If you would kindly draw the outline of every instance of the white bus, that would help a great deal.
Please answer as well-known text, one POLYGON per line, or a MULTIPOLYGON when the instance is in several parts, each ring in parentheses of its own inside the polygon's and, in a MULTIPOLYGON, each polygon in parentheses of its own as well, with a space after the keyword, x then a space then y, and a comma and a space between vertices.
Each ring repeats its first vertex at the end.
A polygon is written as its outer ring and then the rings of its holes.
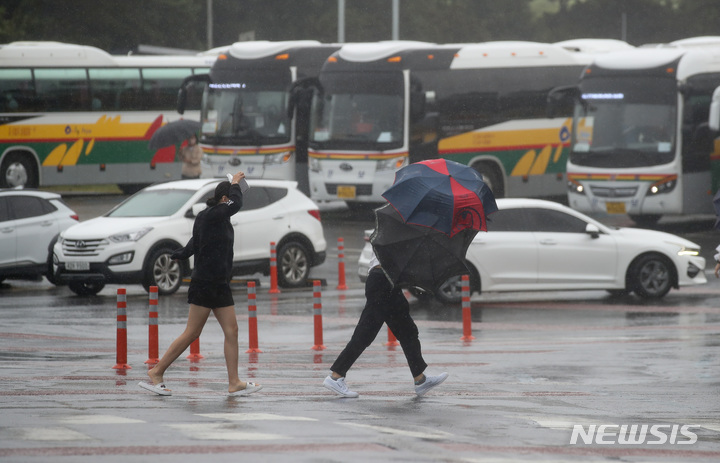
POLYGON ((591 61, 591 54, 609 49, 631 47, 624 42, 588 40, 555 45, 529 42, 494 42, 474 44, 439 45, 420 42, 394 41, 345 45, 328 59, 321 72, 312 107, 309 146, 311 196, 317 200, 345 200, 349 204, 382 202, 381 194, 392 184, 396 170, 411 162, 440 157, 471 165, 482 173, 497 197, 510 196, 546 197, 564 196, 566 151, 570 136, 571 108, 565 121, 546 117, 546 101, 549 91, 556 86, 576 84, 582 71, 591 61))
MULTIPOLYGON (((293 83, 316 77, 325 61, 339 46, 322 44, 315 40, 273 42, 267 41, 241 42, 235 43, 219 56, 206 79, 207 87, 202 106, 202 130, 200 144, 205 154, 202 165, 203 177, 224 177, 226 173, 242 169, 249 178, 258 178, 298 180, 301 189, 307 192, 307 128, 310 94, 293 83)), ((188 81, 202 79, 198 77, 188 81)))
POLYGON ((713 93, 720 84, 720 37, 704 37, 677 41, 663 46, 616 52, 598 56, 584 73, 578 88, 560 89, 554 93, 560 102, 570 95, 577 101, 573 123, 573 136, 567 167, 569 205, 578 211, 613 214, 627 214, 639 224, 653 224, 663 215, 713 213, 712 196, 718 188, 720 150, 716 141, 717 133, 709 128, 708 115, 713 93))
MULTIPOLYGON (((180 117, 176 111, 177 92, 184 78, 194 73, 207 73, 214 60, 214 56, 114 56, 94 47, 54 42, 15 42, 0 46, 0 187, 34 187, 55 185, 116 184, 128 191, 153 182, 180 178, 181 163, 175 161, 175 147, 171 146, 152 153, 148 148, 149 139, 158 127, 180 117)), ((202 88, 191 90, 190 105, 194 111, 189 117, 198 118, 202 88)))

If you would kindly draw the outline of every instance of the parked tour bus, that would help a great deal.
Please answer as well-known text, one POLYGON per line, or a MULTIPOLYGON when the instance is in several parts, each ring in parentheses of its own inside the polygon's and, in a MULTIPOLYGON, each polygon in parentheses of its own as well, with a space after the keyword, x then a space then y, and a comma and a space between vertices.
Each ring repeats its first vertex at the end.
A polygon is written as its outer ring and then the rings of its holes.
POLYGON ((571 97, 576 102, 572 141, 567 167, 569 205, 578 211, 628 215, 639 224, 653 224, 663 215, 705 213, 713 213, 712 196, 720 184, 720 150, 716 141, 717 134, 709 127, 708 116, 713 93, 720 85, 720 37, 700 37, 649 48, 645 47, 598 56, 584 73, 578 87, 557 90, 550 99, 560 106, 571 97))
POLYGON ((565 196, 566 148, 570 138, 571 107, 564 120, 546 117, 547 92, 558 85, 575 85, 594 52, 630 47, 625 42, 600 40, 579 40, 560 45, 525 42, 493 42, 474 44, 439 45, 421 42, 394 41, 345 45, 328 59, 321 72, 312 107, 309 146, 311 195, 316 200, 345 200, 349 204, 382 202, 381 194, 393 183, 395 171, 411 162, 440 157, 471 165, 482 173, 497 197, 510 196, 542 197, 565 196))
MULTIPOLYGON (((340 46, 322 44, 315 40, 273 42, 267 41, 237 42, 221 54, 206 77, 207 85, 202 107, 202 131, 200 144, 205 154, 202 165, 203 177, 222 177, 241 168, 249 178, 258 178, 298 180, 301 189, 307 192, 307 127, 311 91, 293 85, 298 81, 316 78, 325 60, 340 46)), ((187 81, 202 80, 199 76, 187 81)), ((184 110, 181 99, 180 113, 184 110)))
MULTIPOLYGON (((177 91, 184 78, 193 73, 207 73, 214 60, 214 56, 114 56, 94 47, 54 42, 16 42, 0 46, 0 187, 33 187, 57 185, 116 184, 129 191, 142 185, 164 180, 180 178, 181 163, 175 161, 175 147, 171 146, 152 153, 148 148, 149 139, 158 127, 180 117, 176 111, 177 91)), ((187 116, 198 119, 202 87, 190 91, 189 105, 194 111, 187 116)))

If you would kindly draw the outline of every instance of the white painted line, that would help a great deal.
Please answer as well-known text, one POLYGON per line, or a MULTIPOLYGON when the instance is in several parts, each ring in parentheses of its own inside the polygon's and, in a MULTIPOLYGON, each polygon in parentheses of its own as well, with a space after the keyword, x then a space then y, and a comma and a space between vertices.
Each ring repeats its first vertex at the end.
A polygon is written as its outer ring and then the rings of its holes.
POLYGON ((263 441, 272 440, 291 439, 288 437, 277 434, 273 434, 250 432, 236 429, 225 423, 194 423, 190 424, 170 424, 165 426, 175 429, 194 439, 207 440, 240 441, 263 441))
POLYGON ((105 424, 128 424, 145 423, 145 421, 141 420, 109 415, 83 415, 77 416, 67 417, 59 420, 60 422, 65 424, 84 425, 90 424, 94 425, 105 424))
POLYGON ((68 441, 89 440, 93 439, 89 436, 66 428, 56 427, 51 428, 14 428, 13 432, 18 434, 19 438, 24 440, 39 441, 68 441))
POLYGON ((430 432, 414 431, 404 430, 381 426, 368 425, 356 423, 338 423, 340 424, 377 431, 381 433, 425 439, 446 439, 452 437, 453 435, 449 433, 438 431, 430 432))
POLYGON ((232 421, 318 421, 317 419, 298 416, 289 416, 273 414, 257 413, 212 413, 208 414, 196 414, 199 416, 215 419, 222 419, 232 421))

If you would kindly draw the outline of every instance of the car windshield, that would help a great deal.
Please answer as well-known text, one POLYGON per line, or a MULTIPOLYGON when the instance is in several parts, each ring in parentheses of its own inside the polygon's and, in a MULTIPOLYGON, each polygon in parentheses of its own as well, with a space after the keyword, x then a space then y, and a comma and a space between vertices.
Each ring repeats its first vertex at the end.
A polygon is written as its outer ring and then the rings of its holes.
POLYGON ((144 190, 130 197, 108 213, 107 217, 155 217, 170 216, 179 210, 197 191, 194 190, 164 189, 160 190, 144 190))

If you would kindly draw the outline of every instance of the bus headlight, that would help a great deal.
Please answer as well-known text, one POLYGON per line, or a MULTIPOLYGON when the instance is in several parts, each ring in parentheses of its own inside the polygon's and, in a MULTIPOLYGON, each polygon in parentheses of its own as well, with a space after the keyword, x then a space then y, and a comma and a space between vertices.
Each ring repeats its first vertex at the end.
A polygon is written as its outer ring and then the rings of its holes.
POLYGON ((270 155, 264 156, 264 164, 281 164, 289 162, 293 157, 293 151, 289 151, 270 155))
POLYGON ((671 192, 675 187, 677 183, 677 176, 671 176, 663 179, 650 185, 647 191, 648 196, 667 193, 671 192))
POLYGON ((568 191, 577 194, 581 195, 585 195, 585 193, 583 185, 576 181, 572 179, 568 179, 567 185, 568 191))
POLYGON ((377 162, 376 171, 390 170, 397 170, 407 165, 408 161, 408 157, 403 156, 403 157, 394 158, 379 160, 377 162))

